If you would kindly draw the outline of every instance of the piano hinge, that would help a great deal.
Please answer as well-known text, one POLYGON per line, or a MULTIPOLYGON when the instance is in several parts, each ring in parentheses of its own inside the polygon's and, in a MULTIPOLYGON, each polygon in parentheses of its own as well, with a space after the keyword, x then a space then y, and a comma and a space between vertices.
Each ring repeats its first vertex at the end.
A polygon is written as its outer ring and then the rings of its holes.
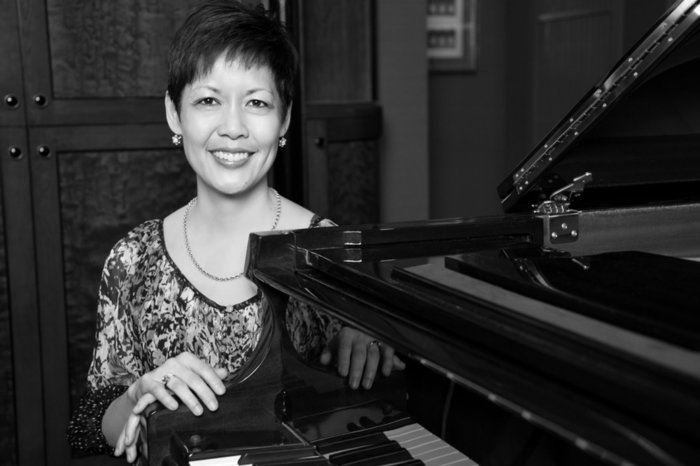
POLYGON ((535 208, 534 212, 543 219, 545 235, 544 242, 555 244, 573 242, 577 240, 580 235, 579 224, 579 211, 570 209, 570 205, 573 199, 581 194, 586 184, 592 180, 592 174, 587 172, 577 177, 569 184, 559 189, 550 195, 549 199, 541 203, 535 208))

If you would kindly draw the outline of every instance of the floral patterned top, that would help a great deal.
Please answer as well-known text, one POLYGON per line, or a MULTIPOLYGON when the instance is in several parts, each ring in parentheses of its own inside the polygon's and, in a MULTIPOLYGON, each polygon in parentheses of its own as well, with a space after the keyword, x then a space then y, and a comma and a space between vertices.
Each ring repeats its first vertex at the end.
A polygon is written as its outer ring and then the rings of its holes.
MULTIPOLYGON (((88 390, 73 415, 68 427, 68 441, 74 449, 87 453, 113 453, 113 449, 106 442, 101 429, 102 418, 109 405, 143 374, 163 364, 168 359, 188 350, 215 367, 224 367, 233 375, 249 359, 261 335, 263 298, 261 293, 235 305, 221 306, 206 297, 192 285, 169 256, 164 244, 162 220, 149 220, 133 229, 113 247, 105 263, 99 288, 96 339, 92 362, 87 376, 88 390)), ((340 322, 299 302, 287 309, 286 323, 293 345, 307 358, 316 357, 327 341, 340 329, 340 322)), ((315 216, 309 227, 334 225, 328 220, 315 216)))

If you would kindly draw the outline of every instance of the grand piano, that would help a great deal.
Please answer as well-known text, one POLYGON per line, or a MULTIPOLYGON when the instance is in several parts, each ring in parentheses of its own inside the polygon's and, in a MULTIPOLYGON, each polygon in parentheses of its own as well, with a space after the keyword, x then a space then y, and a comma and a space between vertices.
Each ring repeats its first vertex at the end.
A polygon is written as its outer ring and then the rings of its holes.
MULTIPOLYGON (((252 234, 246 274, 261 287, 269 304, 269 333, 251 364, 231 386, 219 412, 197 419, 153 409, 148 425, 150 464, 215 464, 216 459, 248 456, 250 464, 332 464, 395 464, 397 457, 376 461, 371 445, 356 449, 357 439, 381 435, 381 444, 396 440, 396 432, 416 427, 458 453, 454 464, 509 465, 700 465, 700 133, 700 0, 679 0, 651 29, 582 99, 498 187, 504 213, 500 216, 338 227, 252 234), (373 390, 349 390, 342 379, 296 358, 280 322, 289 299, 324 311, 396 348, 408 364, 406 371, 378 380, 373 390), (334 462, 327 445, 349 441, 343 451, 356 454, 334 462)), ((451 464, 446 458, 426 460, 415 455, 400 464, 451 464)))

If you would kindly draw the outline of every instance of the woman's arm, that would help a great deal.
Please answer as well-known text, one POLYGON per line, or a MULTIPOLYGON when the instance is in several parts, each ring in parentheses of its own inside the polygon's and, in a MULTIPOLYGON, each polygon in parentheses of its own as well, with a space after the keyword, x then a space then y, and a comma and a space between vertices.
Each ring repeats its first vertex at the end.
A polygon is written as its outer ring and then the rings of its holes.
POLYGON ((111 403, 104 413, 101 424, 101 429, 105 439, 108 444, 113 447, 117 445, 117 441, 133 410, 135 405, 130 399, 125 390, 122 394, 111 403))

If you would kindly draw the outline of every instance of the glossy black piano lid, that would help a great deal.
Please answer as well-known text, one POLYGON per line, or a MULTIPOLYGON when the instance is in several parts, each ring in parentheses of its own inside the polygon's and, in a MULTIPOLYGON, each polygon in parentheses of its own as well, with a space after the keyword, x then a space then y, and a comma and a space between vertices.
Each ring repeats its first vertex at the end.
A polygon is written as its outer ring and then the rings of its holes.
POLYGON ((446 257, 445 264, 448 268, 498 284, 503 287, 574 311, 629 330, 700 352, 700 294, 697 289, 700 278, 700 262, 634 251, 621 251, 590 256, 576 257, 536 248, 521 248, 481 251, 446 257))
POLYGON ((571 207, 581 209, 605 208, 614 206, 647 205, 662 202, 675 203, 697 201, 700 196, 700 88, 697 84, 700 80, 700 1, 683 0, 678 2, 650 30, 581 100, 498 187, 504 209, 509 212, 530 211, 553 192, 585 172, 591 172, 594 178, 586 187, 584 193, 571 207))

